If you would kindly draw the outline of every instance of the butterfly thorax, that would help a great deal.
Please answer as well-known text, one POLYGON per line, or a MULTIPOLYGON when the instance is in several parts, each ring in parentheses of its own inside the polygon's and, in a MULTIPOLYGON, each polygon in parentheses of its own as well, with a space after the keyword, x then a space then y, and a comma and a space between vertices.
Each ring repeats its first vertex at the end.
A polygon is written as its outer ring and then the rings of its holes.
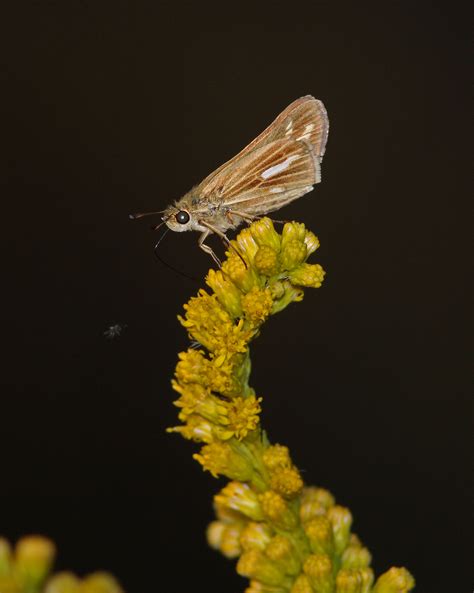
POLYGON ((224 233, 228 230, 236 228, 242 221, 242 218, 231 213, 229 208, 224 204, 221 198, 217 193, 214 195, 203 196, 196 192, 196 188, 194 188, 165 210, 163 218, 169 228, 176 232, 182 232, 190 230, 204 232, 210 225, 224 233), (185 213, 190 217, 185 223, 186 218, 185 213))

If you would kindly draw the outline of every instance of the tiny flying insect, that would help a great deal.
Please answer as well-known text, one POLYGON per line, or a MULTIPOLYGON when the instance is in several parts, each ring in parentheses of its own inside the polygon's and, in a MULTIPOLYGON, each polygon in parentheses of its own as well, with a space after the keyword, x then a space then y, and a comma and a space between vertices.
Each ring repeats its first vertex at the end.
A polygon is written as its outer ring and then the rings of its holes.
POLYGON ((239 153, 221 166, 181 198, 161 212, 138 213, 129 216, 134 219, 153 214, 163 214, 161 223, 152 228, 156 230, 164 224, 176 233, 191 230, 201 232, 198 242, 200 248, 211 256, 220 267, 220 262, 213 250, 205 242, 209 235, 216 234, 229 246, 226 230, 237 228, 242 222, 250 222, 282 207, 309 192, 321 181, 321 166, 329 131, 329 122, 323 102, 308 95, 294 101, 256 138, 239 153))
POLYGON ((106 339, 111 340, 120 337, 124 329, 128 327, 126 324, 115 323, 115 324, 110 325, 103 333, 106 339))

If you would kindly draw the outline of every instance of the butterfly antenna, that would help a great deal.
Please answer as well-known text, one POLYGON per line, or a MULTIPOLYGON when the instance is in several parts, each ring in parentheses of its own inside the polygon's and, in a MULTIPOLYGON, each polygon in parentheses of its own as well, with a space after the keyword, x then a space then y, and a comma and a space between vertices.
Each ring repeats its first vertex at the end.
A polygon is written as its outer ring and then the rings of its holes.
POLYGON ((162 211, 147 212, 141 213, 135 213, 129 214, 129 219, 134 220, 135 220, 148 216, 152 215, 161 214, 165 212, 164 210, 162 211))
MULTIPOLYGON (((170 264, 161 257, 158 252, 158 248, 163 239, 170 229, 166 228, 158 240, 154 247, 154 252, 155 256, 160 263, 169 269, 182 276, 194 282, 199 283, 198 279, 183 272, 170 264)), ((158 229, 163 223, 156 226, 158 229)), ((155 227, 151 228, 155 229, 155 227)))
MULTIPOLYGON (((171 229, 166 228, 158 240, 154 247, 154 252, 155 256, 159 262, 176 273, 194 282, 199 283, 198 279, 187 274, 176 268, 170 264, 161 257, 158 252, 158 248, 161 242, 167 233, 171 229)), ((165 212, 165 210, 160 211, 129 214, 129 219, 134 220, 151 215, 161 214, 165 212)), ((151 230, 156 231, 171 218, 172 215, 162 219, 163 220, 159 224, 151 226, 151 230)))

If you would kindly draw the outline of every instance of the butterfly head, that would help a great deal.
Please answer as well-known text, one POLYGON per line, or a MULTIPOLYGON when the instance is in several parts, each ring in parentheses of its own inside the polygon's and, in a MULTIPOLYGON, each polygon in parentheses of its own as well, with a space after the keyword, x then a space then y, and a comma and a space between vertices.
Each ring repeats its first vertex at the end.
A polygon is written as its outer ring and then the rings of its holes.
POLYGON ((182 205, 181 207, 175 206, 171 206, 166 209, 162 218, 166 225, 172 230, 176 232, 181 232, 191 230, 193 229, 193 216, 189 209, 182 205))

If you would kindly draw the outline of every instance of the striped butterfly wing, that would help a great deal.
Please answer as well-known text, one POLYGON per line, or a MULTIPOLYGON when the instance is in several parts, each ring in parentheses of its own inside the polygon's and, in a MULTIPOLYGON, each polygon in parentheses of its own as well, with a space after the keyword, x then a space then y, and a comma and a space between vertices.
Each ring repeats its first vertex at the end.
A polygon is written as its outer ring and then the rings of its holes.
POLYGON ((309 144, 304 141, 293 141, 284 139, 271 142, 253 151, 233 164, 226 173, 219 200, 226 209, 237 211, 247 214, 259 215, 279 209, 286 204, 310 191, 320 179, 320 162, 314 155, 309 144))
POLYGON ((329 130, 329 123, 326 110, 322 102, 309 95, 296 100, 290 104, 263 133, 255 139, 247 148, 255 148, 263 143, 282 138, 287 138, 295 140, 299 140, 303 139, 307 140, 312 147, 316 156, 321 159, 324 154, 329 130))
POLYGON ((325 148, 328 132, 328 120, 323 103, 307 95, 295 101, 283 111, 269 127, 232 159, 223 165, 208 177, 196 188, 198 195, 205 199, 216 202, 229 209, 251 215, 260 215, 280 208, 286 204, 310 191, 321 180, 320 165, 325 148))

